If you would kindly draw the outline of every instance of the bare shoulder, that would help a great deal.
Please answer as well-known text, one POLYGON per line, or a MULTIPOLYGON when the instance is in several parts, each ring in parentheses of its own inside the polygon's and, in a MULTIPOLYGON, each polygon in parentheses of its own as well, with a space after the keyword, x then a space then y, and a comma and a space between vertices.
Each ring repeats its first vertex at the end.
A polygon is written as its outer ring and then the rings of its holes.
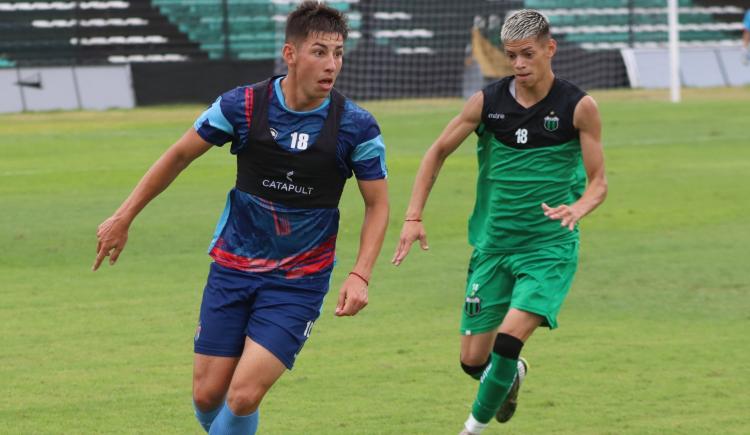
POLYGON ((584 129, 589 126, 593 126, 600 125, 600 117, 597 102, 589 95, 585 95, 577 104, 574 113, 574 126, 579 129, 584 129))
POLYGON ((472 95, 466 102, 460 116, 464 121, 470 122, 478 124, 481 120, 482 111, 484 103, 484 95, 482 91, 478 91, 472 95))

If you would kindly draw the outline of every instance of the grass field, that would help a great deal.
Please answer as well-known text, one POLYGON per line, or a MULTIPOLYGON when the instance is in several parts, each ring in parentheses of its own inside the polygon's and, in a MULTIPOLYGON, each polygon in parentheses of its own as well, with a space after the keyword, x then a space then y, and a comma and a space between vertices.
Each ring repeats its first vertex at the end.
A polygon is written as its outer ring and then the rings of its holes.
MULTIPOLYGON (((610 192, 606 203, 582 224, 582 260, 574 287, 562 311, 559 330, 536 332, 523 351, 531 364, 518 412, 509 425, 492 425, 487 434, 747 434, 750 429, 750 339, 750 143, 747 126, 750 115, 750 89, 687 91, 680 105, 667 103, 667 93, 595 92, 601 107, 610 192)), ((227 149, 213 150, 196 162, 134 222, 127 247, 117 265, 92 274, 96 228, 120 203, 151 163, 190 125, 202 107, 182 106, 96 113, 84 112, 0 115, 0 434, 200 434, 191 406, 192 342, 202 288, 210 260, 204 253, 234 177, 234 162, 227 149)), ((356 318, 334 318, 333 311, 338 285, 353 263, 362 213, 355 183, 349 183, 341 205, 342 221, 334 283, 312 337, 294 368, 274 387, 261 408, 261 431, 265 434, 456 434, 468 414, 476 387, 458 366, 458 327, 469 248, 466 242, 466 219, 472 207, 476 166, 473 138, 448 159, 424 213, 431 251, 413 253, 399 269, 390 265, 415 171, 423 152, 461 104, 458 100, 366 104, 379 120, 387 143, 392 220, 370 288, 370 305, 356 318)))

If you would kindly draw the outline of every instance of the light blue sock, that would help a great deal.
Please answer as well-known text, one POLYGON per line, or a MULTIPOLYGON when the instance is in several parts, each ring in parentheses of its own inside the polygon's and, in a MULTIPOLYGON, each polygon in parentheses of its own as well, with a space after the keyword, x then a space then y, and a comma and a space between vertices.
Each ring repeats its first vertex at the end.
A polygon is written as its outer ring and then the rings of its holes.
POLYGON ((212 423, 221 410, 222 406, 217 407, 216 409, 208 412, 204 412, 199 409, 193 401, 195 413, 197 419, 206 432, 209 432, 212 423))
POLYGON ((210 427, 209 435, 254 435, 257 429, 259 417, 258 410, 247 416, 236 416, 225 403, 216 417, 210 427))

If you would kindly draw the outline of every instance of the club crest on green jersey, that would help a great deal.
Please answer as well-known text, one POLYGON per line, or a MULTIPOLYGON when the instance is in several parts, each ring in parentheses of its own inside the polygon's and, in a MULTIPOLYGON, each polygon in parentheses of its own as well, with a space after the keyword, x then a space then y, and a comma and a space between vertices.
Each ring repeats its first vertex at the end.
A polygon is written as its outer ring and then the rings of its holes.
POLYGON ((543 122, 544 129, 551 132, 557 130, 559 126, 559 117, 556 116, 554 111, 551 111, 549 115, 544 118, 544 124, 543 122))

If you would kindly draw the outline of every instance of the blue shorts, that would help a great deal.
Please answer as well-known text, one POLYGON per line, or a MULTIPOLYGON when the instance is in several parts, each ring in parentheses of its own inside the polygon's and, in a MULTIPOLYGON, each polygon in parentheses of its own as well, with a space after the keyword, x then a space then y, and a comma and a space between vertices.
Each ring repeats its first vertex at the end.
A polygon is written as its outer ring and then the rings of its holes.
POLYGON ((212 263, 203 295, 198 326, 195 336, 194 353, 216 356, 239 357, 242 353, 246 336, 270 351, 290 369, 309 335, 313 325, 318 317, 329 286, 329 276, 311 278, 287 279, 236 270, 212 263))

